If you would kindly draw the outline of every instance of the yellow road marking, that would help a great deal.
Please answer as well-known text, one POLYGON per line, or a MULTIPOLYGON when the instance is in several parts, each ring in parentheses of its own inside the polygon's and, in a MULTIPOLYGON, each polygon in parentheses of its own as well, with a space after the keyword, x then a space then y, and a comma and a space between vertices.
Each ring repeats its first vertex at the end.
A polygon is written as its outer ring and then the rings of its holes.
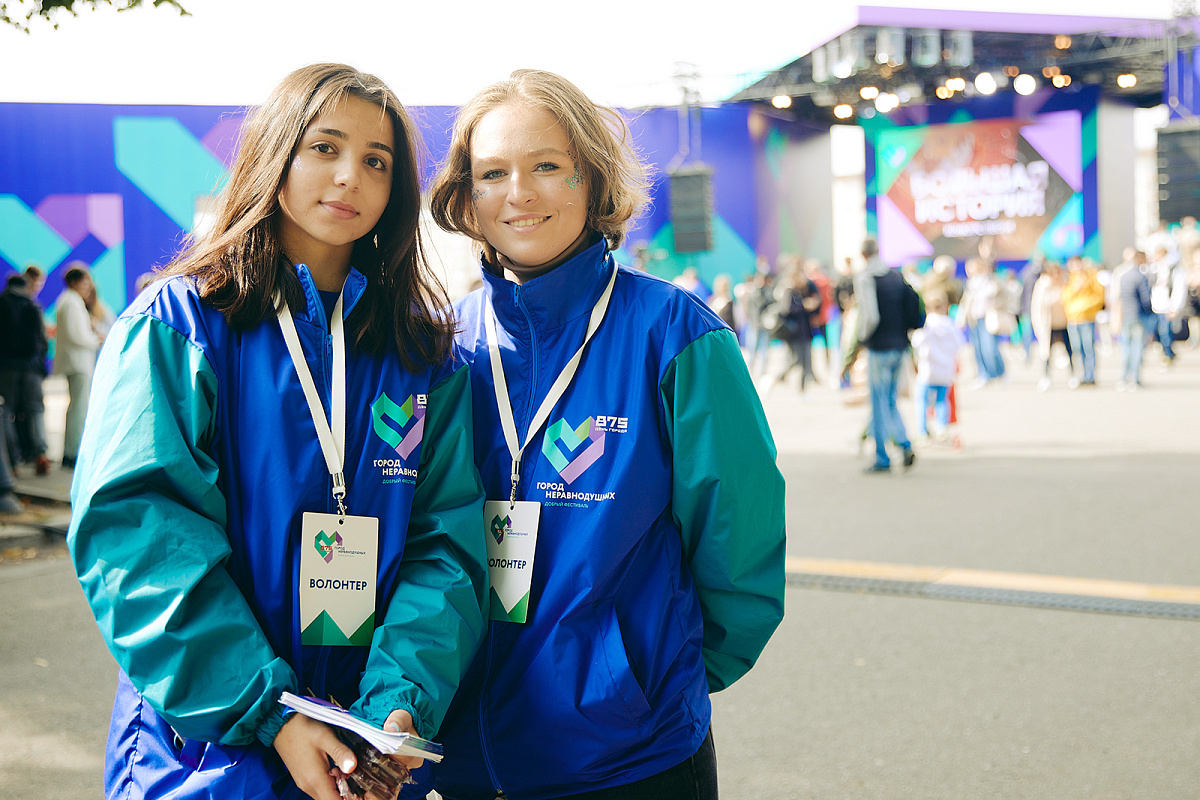
POLYGON ((786 571, 790 574, 809 574, 967 587, 1143 601, 1200 604, 1200 587, 1171 586, 1112 580, 954 568, 822 559, 787 558, 786 571))

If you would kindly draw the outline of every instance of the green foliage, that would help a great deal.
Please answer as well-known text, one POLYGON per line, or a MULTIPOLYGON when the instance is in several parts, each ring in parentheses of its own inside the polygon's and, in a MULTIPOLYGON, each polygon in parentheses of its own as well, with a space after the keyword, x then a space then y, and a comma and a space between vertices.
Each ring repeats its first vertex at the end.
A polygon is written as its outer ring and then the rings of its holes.
POLYGON ((56 30, 58 26, 57 20, 61 13, 68 13, 72 16, 77 16, 80 10, 90 10, 102 5, 115 6, 118 11, 125 11, 149 4, 155 7, 166 5, 176 8, 181 15, 190 15, 177 0, 15 0, 11 2, 0 1, 0 24, 11 26, 26 33, 30 33, 30 23, 37 19, 47 20, 56 30))

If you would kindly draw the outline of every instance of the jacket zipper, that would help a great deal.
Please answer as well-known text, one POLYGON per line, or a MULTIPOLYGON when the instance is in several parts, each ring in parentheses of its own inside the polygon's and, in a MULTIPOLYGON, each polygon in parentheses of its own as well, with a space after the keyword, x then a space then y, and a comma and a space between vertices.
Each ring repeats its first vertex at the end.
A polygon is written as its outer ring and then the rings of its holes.
MULTIPOLYGON (((327 385, 331 385, 332 353, 332 336, 329 330, 329 321, 326 317, 323 304, 318 304, 318 318, 325 320, 324 332, 322 336, 323 347, 321 361, 322 389, 327 385)), ((322 646, 319 650, 313 676, 313 689, 317 697, 327 700, 326 685, 326 674, 330 652, 330 646, 322 646)), ((332 501, 333 479, 330 475, 327 481, 326 503, 327 513, 335 513, 336 509, 332 501)), ((332 406, 332 400, 331 396, 324 399, 332 406)), ((338 698, 338 702, 345 702, 345 699, 338 698)))

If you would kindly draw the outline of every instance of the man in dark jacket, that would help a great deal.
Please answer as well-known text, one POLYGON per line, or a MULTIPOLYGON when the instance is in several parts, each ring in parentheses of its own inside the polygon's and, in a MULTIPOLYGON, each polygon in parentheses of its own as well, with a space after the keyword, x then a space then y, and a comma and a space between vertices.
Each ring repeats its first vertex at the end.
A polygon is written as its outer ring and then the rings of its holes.
POLYGON ((876 445, 876 461, 865 470, 868 474, 890 472, 890 460, 886 447, 887 439, 892 439, 902 450, 905 470, 913 465, 915 457, 896 403, 897 386, 904 358, 909 348, 909 335, 913 329, 923 327, 925 314, 917 291, 903 279, 899 270, 889 268, 878 256, 878 243, 873 239, 866 239, 862 248, 865 265, 855 278, 855 295, 858 306, 858 339, 868 348, 868 381, 872 410, 871 429, 876 445))
POLYGON ((47 341, 41 309, 30 295, 26 277, 17 273, 9 277, 5 291, 0 296, 0 394, 5 404, 4 432, 8 438, 9 452, 14 467, 23 460, 34 461, 38 475, 47 475, 50 467, 46 454, 47 445, 44 424, 44 399, 42 385, 46 372, 47 341), (27 433, 25 442, 16 437, 16 421, 19 417, 24 429, 27 433))
POLYGON ((1136 391, 1141 385, 1141 362, 1148 332, 1152 331, 1153 317, 1150 282, 1145 272, 1146 257, 1142 251, 1136 251, 1131 265, 1124 269, 1120 268, 1114 272, 1118 302, 1117 314, 1120 320, 1120 334, 1122 361, 1122 375, 1117 384, 1117 391, 1136 391))

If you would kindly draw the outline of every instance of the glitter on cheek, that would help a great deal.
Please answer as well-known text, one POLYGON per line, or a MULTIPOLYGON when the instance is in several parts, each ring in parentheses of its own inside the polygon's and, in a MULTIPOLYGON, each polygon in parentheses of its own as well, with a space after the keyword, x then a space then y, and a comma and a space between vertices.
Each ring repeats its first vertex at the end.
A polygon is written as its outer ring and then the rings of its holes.
POLYGON ((573 190, 578 188, 582 181, 582 176, 579 169, 579 164, 572 153, 571 157, 573 160, 574 171, 573 175, 565 179, 566 186, 573 190))
POLYGON ((471 195, 473 202, 479 202, 487 193, 486 189, 473 188, 471 195))

